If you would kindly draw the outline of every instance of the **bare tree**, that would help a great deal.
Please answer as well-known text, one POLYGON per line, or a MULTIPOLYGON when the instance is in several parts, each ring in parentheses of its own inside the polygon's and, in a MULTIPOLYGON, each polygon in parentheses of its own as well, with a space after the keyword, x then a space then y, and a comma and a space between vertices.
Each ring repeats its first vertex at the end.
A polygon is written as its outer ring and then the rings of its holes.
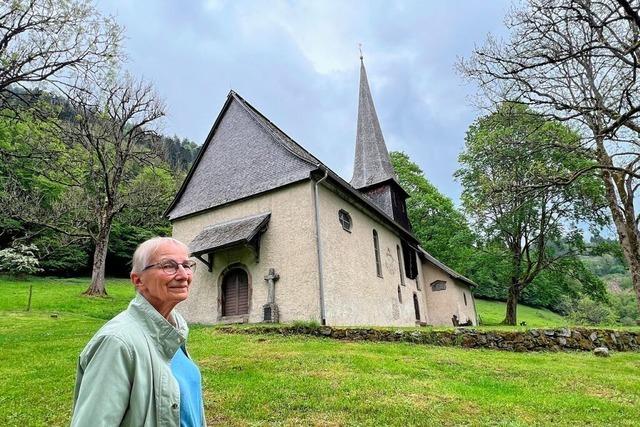
MULTIPOLYGON (((503 42, 490 36, 484 46, 477 48, 469 59, 460 61, 459 67, 463 74, 477 82, 485 99, 495 104, 506 100, 523 103, 558 120, 568 121, 582 136, 582 145, 564 148, 588 155, 596 164, 579 170, 568 176, 556 176, 552 184, 569 184, 587 174, 597 173, 604 183, 608 204, 624 254, 628 260, 639 307, 640 303, 640 234, 635 202, 640 176, 640 91, 638 77, 640 53, 639 1, 615 0, 528 0, 524 6, 511 12, 506 23, 511 32, 509 39, 503 42)), ((539 182, 532 182, 533 186, 546 184, 539 182)))
POLYGON ((85 293, 92 295, 102 295, 106 293, 104 284, 105 264, 111 227, 115 216, 134 200, 143 209, 145 203, 159 203, 152 195, 139 196, 149 188, 142 186, 130 185, 144 165, 153 166, 158 158, 156 125, 165 114, 163 102, 159 101, 151 85, 141 81, 134 81, 128 75, 118 79, 107 79, 106 82, 86 80, 69 92, 69 101, 77 115, 73 123, 61 125, 61 138, 72 147, 84 150, 87 174, 82 186, 93 221, 88 231, 95 246, 91 284, 85 293))
POLYGON ((6 105, 7 96, 20 98, 24 92, 17 92, 15 88, 30 89, 30 84, 46 81, 64 85, 70 73, 81 71, 86 72, 101 66, 108 62, 118 62, 120 58, 119 47, 122 37, 122 30, 111 18, 101 16, 90 2, 83 0, 0 0, 0 106, 6 105))

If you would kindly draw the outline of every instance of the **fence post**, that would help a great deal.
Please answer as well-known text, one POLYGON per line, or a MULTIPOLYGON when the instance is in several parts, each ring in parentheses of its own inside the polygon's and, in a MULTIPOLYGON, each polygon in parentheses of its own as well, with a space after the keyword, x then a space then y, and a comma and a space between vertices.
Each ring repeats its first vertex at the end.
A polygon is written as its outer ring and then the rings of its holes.
POLYGON ((29 287, 29 294, 28 303, 26 311, 30 311, 32 298, 32 292, 33 284, 31 283, 29 287))

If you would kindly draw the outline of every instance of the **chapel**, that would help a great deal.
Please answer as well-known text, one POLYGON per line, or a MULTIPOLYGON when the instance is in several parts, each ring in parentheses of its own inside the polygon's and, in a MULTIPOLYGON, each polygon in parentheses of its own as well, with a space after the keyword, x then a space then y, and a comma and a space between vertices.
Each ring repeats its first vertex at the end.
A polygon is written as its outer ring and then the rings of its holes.
POLYGON ((353 176, 348 183, 291 138, 237 93, 230 92, 183 184, 166 213, 172 224, 174 237, 188 244, 192 255, 198 263, 189 298, 177 307, 188 321, 207 324, 222 323, 316 321, 323 325, 413 326, 418 325, 477 325, 477 317, 472 289, 475 284, 439 261, 423 249, 413 233, 406 208, 407 193, 401 186, 391 163, 374 104, 361 56, 359 97, 353 176))

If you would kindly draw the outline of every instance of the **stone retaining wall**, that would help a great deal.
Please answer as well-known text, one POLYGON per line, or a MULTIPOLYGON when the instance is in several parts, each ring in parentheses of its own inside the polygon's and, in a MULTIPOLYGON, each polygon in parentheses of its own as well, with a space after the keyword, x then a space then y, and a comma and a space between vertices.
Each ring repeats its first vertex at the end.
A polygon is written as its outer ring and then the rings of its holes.
POLYGON ((458 328, 451 330, 404 330, 357 328, 344 328, 324 326, 318 327, 303 327, 291 325, 269 327, 238 327, 228 326, 215 329, 225 333, 236 333, 257 334, 274 333, 286 335, 300 334, 339 339, 358 341, 408 342, 424 344, 470 348, 484 348, 519 352, 532 351, 591 351, 597 347, 604 347, 618 351, 640 351, 640 331, 624 331, 604 329, 570 328, 552 329, 534 329, 523 331, 480 330, 469 328, 458 328))

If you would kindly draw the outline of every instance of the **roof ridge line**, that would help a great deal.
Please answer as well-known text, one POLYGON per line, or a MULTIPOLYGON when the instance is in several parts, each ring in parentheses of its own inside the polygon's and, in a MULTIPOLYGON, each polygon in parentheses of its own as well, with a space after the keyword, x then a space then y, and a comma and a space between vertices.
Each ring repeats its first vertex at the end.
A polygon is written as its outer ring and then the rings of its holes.
POLYGON ((284 149, 292 154, 299 159, 307 163, 316 167, 320 166, 320 165, 328 169, 328 167, 322 162, 305 149, 292 138, 289 136, 270 120, 261 113, 241 96, 232 90, 229 94, 234 97, 249 114, 255 122, 269 133, 276 142, 278 142, 284 149), (289 147, 285 141, 271 129, 262 122, 256 114, 266 121, 288 138, 306 154, 317 161, 317 163, 301 156, 289 147))

